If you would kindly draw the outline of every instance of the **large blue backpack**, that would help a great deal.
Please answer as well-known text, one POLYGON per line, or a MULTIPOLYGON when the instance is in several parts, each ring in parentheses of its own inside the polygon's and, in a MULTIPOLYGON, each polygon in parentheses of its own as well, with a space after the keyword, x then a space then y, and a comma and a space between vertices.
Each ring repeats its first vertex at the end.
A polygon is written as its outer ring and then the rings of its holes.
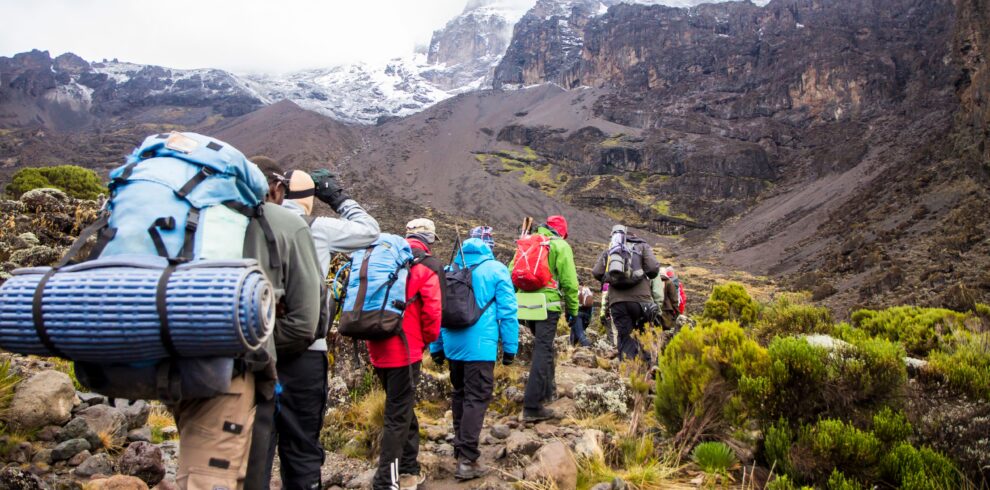
POLYGON ((353 252, 349 269, 349 277, 340 317, 339 334, 358 340, 381 340, 402 334, 402 315, 406 305, 406 286, 409 269, 414 259, 412 251, 406 240, 399 236, 388 234, 381 234, 378 240, 366 249, 353 252))
POLYGON ((63 258, 50 270, 24 270, 23 280, 37 276, 31 293, 9 298, 9 306, 27 307, 36 336, 15 337, 23 326, 2 318, 1 325, 11 323, 9 336, 28 340, 14 346, 25 352, 74 359, 78 378, 91 389, 114 397, 174 399, 211 396, 229 384, 236 356, 263 347, 274 325, 274 291, 255 261, 243 259, 244 240, 249 223, 256 219, 267 238, 271 268, 282 267, 275 237, 261 209, 269 186, 263 173, 238 150, 224 142, 198 134, 176 132, 149 136, 110 176, 110 198, 98 220, 84 230, 63 258), (86 302, 91 290, 66 284, 87 280, 113 293, 102 302, 86 302), (225 270, 244 271, 227 280, 218 275, 225 270), (241 278, 261 276, 254 290, 241 278), (77 260, 95 235, 96 240, 87 257, 77 260), (132 304, 133 311, 122 316, 119 304, 132 304), (72 315, 104 321, 65 321, 72 315), (99 352, 119 352, 123 348, 126 355, 99 356, 99 352), (85 328, 95 328, 99 335, 78 333, 85 328), (156 275, 154 281, 136 282, 149 274, 156 275))

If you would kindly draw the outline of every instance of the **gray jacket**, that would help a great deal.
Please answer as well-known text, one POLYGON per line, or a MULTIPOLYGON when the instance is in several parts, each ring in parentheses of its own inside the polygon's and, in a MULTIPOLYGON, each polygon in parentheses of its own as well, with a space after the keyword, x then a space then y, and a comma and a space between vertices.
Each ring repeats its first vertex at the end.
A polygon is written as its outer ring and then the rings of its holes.
MULTIPOLYGON (((378 239, 380 232, 380 227, 377 221, 371 216, 354 200, 345 200, 339 210, 340 218, 322 217, 316 217, 310 226, 310 230, 315 247, 322 278, 326 278, 328 274, 332 255, 336 253, 349 253, 365 248, 378 239)), ((305 210, 295 201, 286 199, 282 206, 304 218, 305 210)), ((328 351, 326 339, 317 339, 308 350, 328 351)))

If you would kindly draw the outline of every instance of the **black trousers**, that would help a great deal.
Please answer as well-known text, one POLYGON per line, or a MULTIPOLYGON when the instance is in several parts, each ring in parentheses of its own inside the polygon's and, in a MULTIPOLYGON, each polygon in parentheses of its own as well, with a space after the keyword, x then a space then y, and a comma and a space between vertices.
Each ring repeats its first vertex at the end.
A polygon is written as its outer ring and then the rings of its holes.
POLYGON ((526 322, 526 326, 534 333, 534 344, 529 376, 524 395, 524 409, 537 410, 543 407, 544 403, 553 399, 555 388, 555 353, 554 340, 556 336, 557 323, 560 317, 560 312, 549 312, 547 320, 526 322))
POLYGON ((475 461, 480 457, 479 440, 487 409, 493 398, 494 378, 494 361, 459 361, 449 360, 450 378, 454 389, 452 401, 452 411, 455 437, 454 444, 456 458, 475 461))
POLYGON ((571 345, 591 345, 586 335, 586 331, 590 327, 592 318, 592 308, 581 308, 571 328, 570 339, 571 345))
POLYGON ((634 331, 642 329, 646 321, 643 309, 639 302, 619 302, 610 305, 610 312, 617 334, 617 347, 620 360, 629 359, 638 357, 646 359, 640 344, 632 335, 634 331))
POLYGON ((326 407, 328 387, 328 359, 325 351, 306 351, 298 356, 288 359, 280 359, 277 365, 278 376, 282 389, 275 418, 275 425, 269 446, 268 462, 273 462, 276 449, 280 459, 280 474, 283 490, 305 490, 321 488, 321 469, 325 455, 320 439, 326 407))
POLYGON ((245 490, 269 490, 271 481, 273 462, 269 457, 270 443, 274 429, 274 421, 276 405, 276 399, 266 400, 259 398, 256 408, 255 422, 252 432, 252 437, 247 471, 245 481, 245 490))
POLYGON ((419 475, 420 467, 417 460, 419 447, 419 426, 414 410, 416 399, 416 387, 421 367, 421 361, 409 366, 390 368, 375 368, 376 373, 384 388, 386 395, 383 430, 381 442, 381 452, 377 471, 373 483, 373 490, 398 488, 399 476, 403 474, 419 475))

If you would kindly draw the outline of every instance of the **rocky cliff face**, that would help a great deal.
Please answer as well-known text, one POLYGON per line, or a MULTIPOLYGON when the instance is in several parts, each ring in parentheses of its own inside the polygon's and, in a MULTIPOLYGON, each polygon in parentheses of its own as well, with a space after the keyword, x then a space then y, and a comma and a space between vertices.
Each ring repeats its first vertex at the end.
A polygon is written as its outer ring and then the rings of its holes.
POLYGON ((56 129, 73 129, 88 125, 95 117, 132 114, 155 107, 173 107, 205 110, 210 113, 226 116, 237 116, 258 108, 266 101, 255 92, 245 86, 239 78, 221 70, 176 70, 155 66, 107 61, 92 64, 69 52, 52 59, 48 52, 36 50, 8 57, 0 57, 0 101, 6 109, 0 116, 0 125, 15 126, 35 123, 56 129))
POLYGON ((490 85, 493 75, 494 66, 499 62, 509 43, 517 16, 506 6, 502 5, 496 0, 477 0, 469 2, 462 14, 448 22, 443 28, 434 32, 427 52, 427 62, 430 68, 423 72, 423 76, 431 82, 444 90, 462 91, 481 88, 490 85))

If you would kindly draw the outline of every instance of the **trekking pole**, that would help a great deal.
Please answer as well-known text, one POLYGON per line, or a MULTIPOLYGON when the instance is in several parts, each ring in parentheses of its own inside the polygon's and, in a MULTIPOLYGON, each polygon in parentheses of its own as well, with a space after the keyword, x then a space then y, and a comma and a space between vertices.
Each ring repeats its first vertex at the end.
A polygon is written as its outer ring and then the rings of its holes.
POLYGON ((457 249, 460 255, 462 260, 462 264, 467 268, 466 260, 463 253, 463 243, 460 234, 459 230, 459 226, 455 224, 455 232, 457 236, 457 249))

